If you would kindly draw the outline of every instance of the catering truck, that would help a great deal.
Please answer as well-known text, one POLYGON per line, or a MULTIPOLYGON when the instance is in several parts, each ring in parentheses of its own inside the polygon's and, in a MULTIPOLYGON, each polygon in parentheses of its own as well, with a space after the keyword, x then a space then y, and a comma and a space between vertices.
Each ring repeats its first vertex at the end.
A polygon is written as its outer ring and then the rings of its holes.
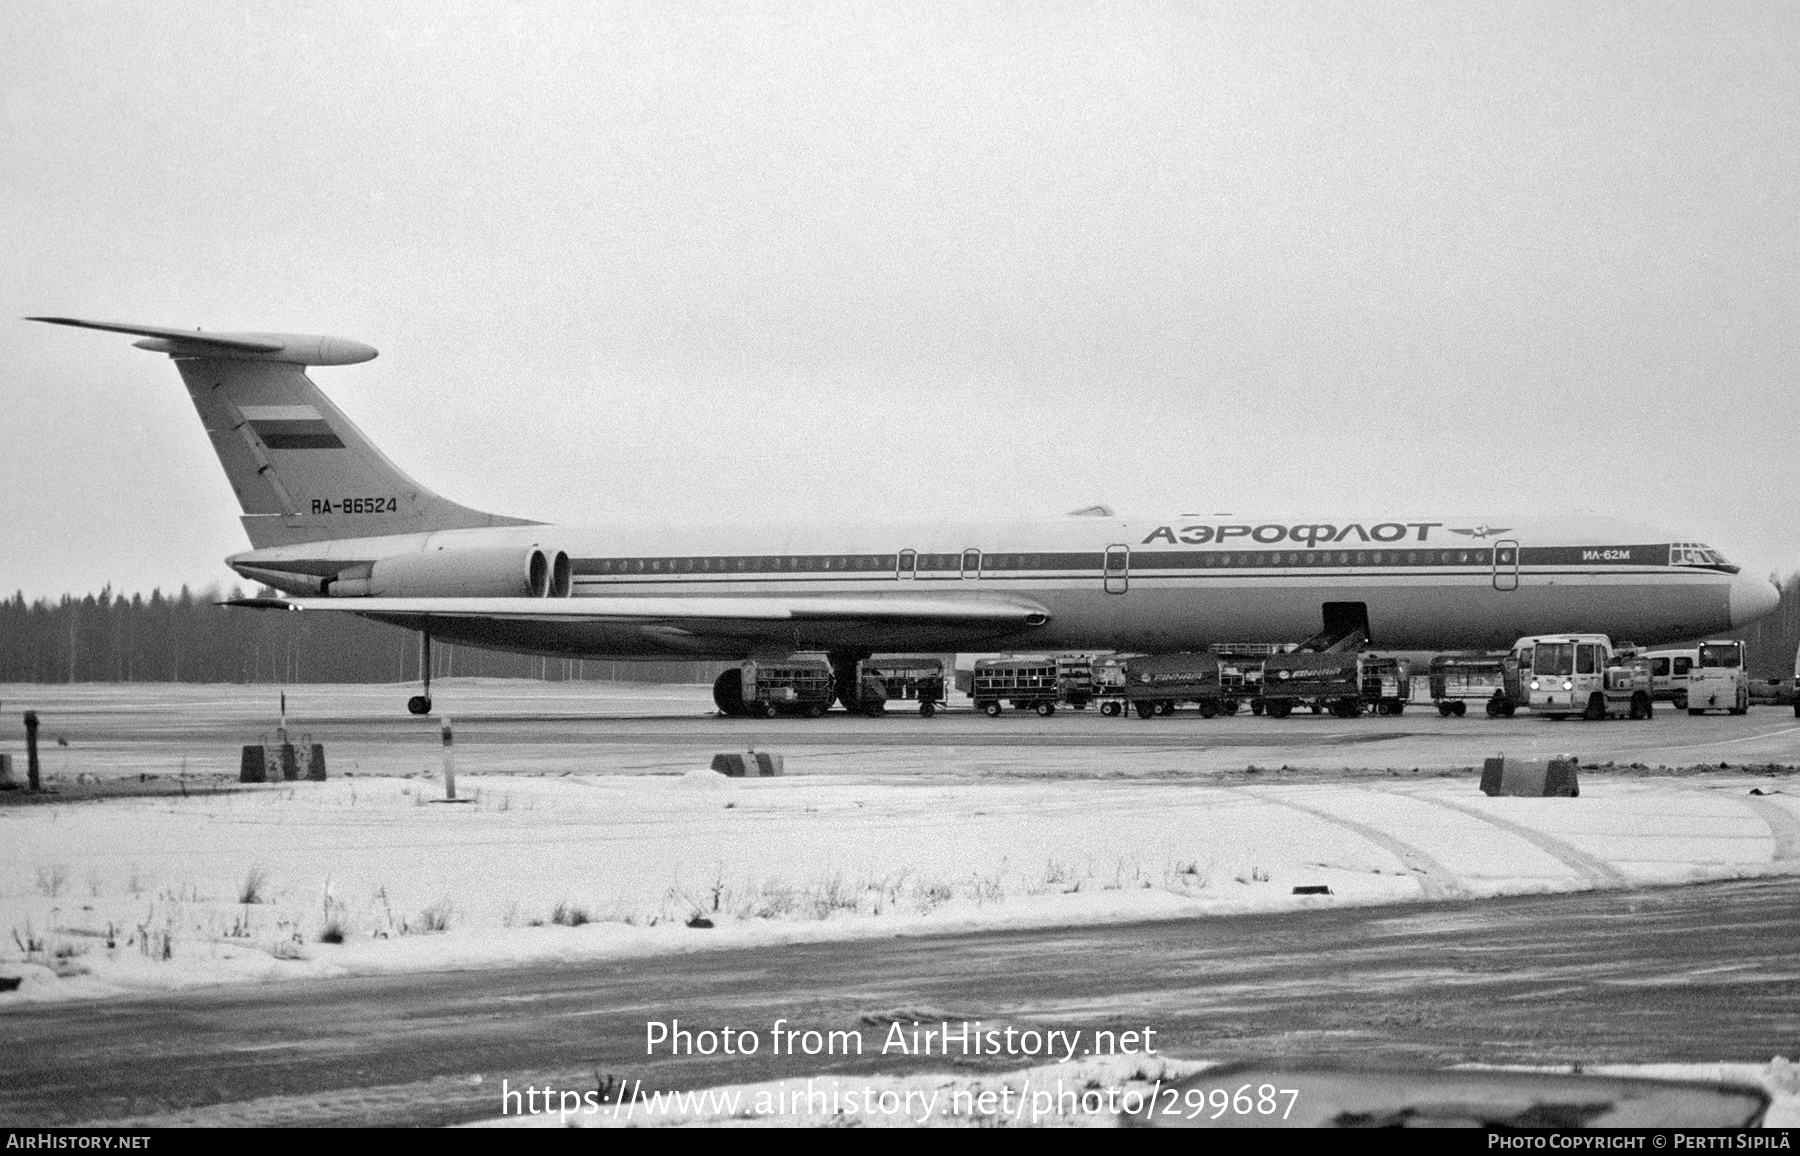
POLYGON ((1652 683, 1649 658, 1627 643, 1615 648, 1608 636, 1599 634, 1560 634, 1524 637, 1516 641, 1513 653, 1519 664, 1524 702, 1534 713, 1561 720, 1575 714, 1592 721, 1620 715, 1634 719, 1652 718, 1652 683))

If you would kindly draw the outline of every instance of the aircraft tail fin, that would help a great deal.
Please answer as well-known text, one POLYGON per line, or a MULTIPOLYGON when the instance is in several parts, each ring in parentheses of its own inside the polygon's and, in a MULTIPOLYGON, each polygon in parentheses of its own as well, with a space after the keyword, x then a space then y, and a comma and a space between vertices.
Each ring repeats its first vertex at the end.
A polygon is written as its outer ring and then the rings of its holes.
POLYGON ((486 513, 456 504, 416 482, 390 460, 306 377, 305 366, 355 364, 377 356, 372 347, 342 338, 270 333, 213 333, 56 317, 35 317, 28 320, 139 335, 138 346, 173 358, 244 513, 241 519, 253 549, 335 539, 531 523, 524 519, 486 513))

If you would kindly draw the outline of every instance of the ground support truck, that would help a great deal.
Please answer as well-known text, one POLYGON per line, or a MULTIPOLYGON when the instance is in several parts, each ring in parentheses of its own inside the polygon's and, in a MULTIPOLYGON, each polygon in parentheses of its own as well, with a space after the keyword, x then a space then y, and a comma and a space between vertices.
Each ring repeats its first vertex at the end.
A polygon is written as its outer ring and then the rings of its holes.
POLYGON ((1170 714, 1183 702, 1195 702, 1202 717, 1215 718, 1221 711, 1223 696, 1220 678, 1221 660, 1211 653, 1175 653, 1135 657, 1126 661, 1124 669, 1124 698, 1141 719, 1170 714))
POLYGON ((1568 634, 1523 637, 1513 647, 1524 682, 1524 703, 1535 713, 1557 720, 1576 714, 1595 721, 1617 716, 1648 720, 1653 714, 1653 687, 1649 657, 1627 643, 1615 648, 1606 634, 1568 634))
POLYGON ((1056 656, 1061 702, 1077 710, 1084 710, 1096 696, 1094 685, 1094 657, 1090 655, 1076 654, 1056 656))
POLYGON ((1471 703, 1483 704, 1488 717, 1511 717, 1516 707, 1510 693, 1506 657, 1479 652, 1438 655, 1431 660, 1429 668, 1430 696, 1442 717, 1463 717, 1471 703))
POLYGON ((1750 687, 1746 659, 1746 643, 1742 640, 1710 640, 1702 643, 1698 648, 1696 664, 1689 671, 1686 698, 1686 709, 1690 715, 1699 715, 1715 710, 1724 710, 1733 715, 1747 715, 1750 698, 1750 687))
POLYGON ((1298 651, 1270 656, 1265 662, 1262 692, 1266 713, 1273 718, 1287 718, 1299 705, 1328 710, 1339 718, 1355 718, 1367 708, 1384 715, 1399 715, 1411 693, 1410 668, 1405 660, 1347 651, 1319 653, 1298 651))
POLYGON ((1266 657, 1282 650, 1279 644, 1255 643, 1221 643, 1209 647, 1209 652, 1217 656, 1220 662, 1221 712, 1229 716, 1237 713, 1241 705, 1248 705, 1254 715, 1264 712, 1262 689, 1265 677, 1264 664, 1266 657))
POLYGON ((1114 655, 1098 658, 1094 661, 1091 672, 1091 683, 1094 696, 1101 714, 1110 717, 1122 715, 1126 707, 1125 681, 1128 658, 1114 655))

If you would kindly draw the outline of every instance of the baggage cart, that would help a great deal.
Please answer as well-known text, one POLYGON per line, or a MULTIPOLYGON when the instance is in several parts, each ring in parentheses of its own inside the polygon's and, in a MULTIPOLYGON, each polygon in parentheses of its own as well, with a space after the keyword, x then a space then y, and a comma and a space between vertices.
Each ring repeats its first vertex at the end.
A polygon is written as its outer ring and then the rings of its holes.
POLYGON ((977 709, 991 717, 1002 714, 1002 703, 1008 703, 1016 709, 1031 709, 1044 718, 1053 715, 1062 692, 1056 660, 1047 657, 1031 658, 1007 658, 977 660, 973 672, 971 694, 977 709))

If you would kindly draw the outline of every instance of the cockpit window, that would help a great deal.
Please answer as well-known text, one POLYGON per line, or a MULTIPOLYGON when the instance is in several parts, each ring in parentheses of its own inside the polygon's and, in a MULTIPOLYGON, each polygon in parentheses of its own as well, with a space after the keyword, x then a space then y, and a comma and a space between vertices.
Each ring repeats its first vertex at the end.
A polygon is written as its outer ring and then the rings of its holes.
POLYGON ((1700 567, 1722 570, 1731 573, 1739 573, 1739 567, 1728 562, 1721 553, 1703 544, 1695 543, 1675 543, 1670 546, 1670 565, 1700 567))
POLYGON ((1741 665, 1741 652, 1737 644, 1729 645, 1705 645, 1700 648, 1699 665, 1704 668, 1735 669, 1741 665))

